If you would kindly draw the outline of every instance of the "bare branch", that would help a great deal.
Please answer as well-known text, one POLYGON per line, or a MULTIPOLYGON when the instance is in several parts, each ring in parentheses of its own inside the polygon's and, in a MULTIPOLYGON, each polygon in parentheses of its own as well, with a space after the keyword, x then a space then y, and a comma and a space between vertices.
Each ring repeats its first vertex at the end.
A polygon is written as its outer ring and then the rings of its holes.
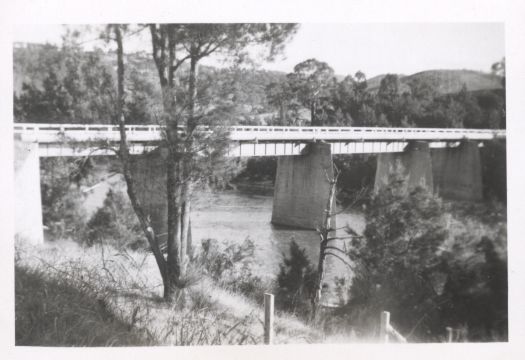
POLYGON ((333 250, 338 251, 344 254, 345 256, 346 254, 347 253, 343 250, 339 248, 332 246, 327 246, 326 245, 325 250, 333 250))
POLYGON ((364 198, 368 191, 368 187, 363 187, 355 196, 353 201, 342 209, 336 212, 334 215, 337 215, 345 212, 352 208, 360 201, 364 198))
POLYGON ((333 256, 339 259, 340 260, 351 269, 355 268, 354 267, 354 266, 347 262, 348 261, 344 259, 338 255, 333 253, 327 252, 324 254, 333 256))
POLYGON ((331 237, 327 239, 327 241, 340 240, 350 239, 355 238, 363 238, 363 236, 345 236, 343 237, 331 237))

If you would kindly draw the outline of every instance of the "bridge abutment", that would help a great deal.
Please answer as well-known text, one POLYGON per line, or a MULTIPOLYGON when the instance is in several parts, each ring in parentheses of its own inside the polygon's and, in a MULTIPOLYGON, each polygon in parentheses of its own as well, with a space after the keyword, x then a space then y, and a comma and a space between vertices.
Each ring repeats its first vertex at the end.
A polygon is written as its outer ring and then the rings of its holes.
POLYGON ((482 175, 480 155, 478 143, 474 141, 464 141, 458 147, 454 148, 433 149, 431 153, 435 188, 435 192, 445 199, 458 200, 478 201, 482 199, 482 175))
POLYGON ((17 237, 33 244, 40 244, 44 242, 44 238, 41 195, 40 174, 39 147, 38 143, 34 142, 29 142, 15 141, 14 163, 15 171, 14 193, 15 205, 15 233, 17 237))
MULTIPOLYGON (((283 156, 278 158, 277 170, 275 183, 273 204, 272 219, 273 224, 306 229, 315 229, 321 225, 329 194, 330 186, 328 179, 333 177, 333 165, 330 144, 322 143, 311 143, 304 148, 302 154, 298 156, 283 156)), ((331 227, 335 227, 335 217, 332 217, 331 227)))
POLYGON ((434 185, 433 180, 432 163, 429 144, 421 141, 415 141, 409 143, 403 153, 387 153, 379 154, 377 158, 377 164, 375 181, 374 186, 375 193, 388 186, 391 180, 397 177, 405 179, 404 187, 409 190, 419 186, 427 189, 432 192, 434 185))

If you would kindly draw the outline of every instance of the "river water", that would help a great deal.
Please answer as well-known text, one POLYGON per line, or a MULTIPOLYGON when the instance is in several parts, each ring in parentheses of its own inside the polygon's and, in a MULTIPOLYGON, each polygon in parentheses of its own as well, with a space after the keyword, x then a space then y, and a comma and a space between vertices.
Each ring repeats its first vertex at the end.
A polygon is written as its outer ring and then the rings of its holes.
MULTIPOLYGON (((192 233, 194 240, 198 242, 203 239, 212 238, 222 242, 241 243, 247 238, 251 239, 256 247, 254 260, 256 273, 264 277, 275 277, 279 270, 279 265, 282 261, 284 255, 289 253, 290 242, 294 240, 300 247, 304 248, 315 269, 317 265, 319 254, 319 235, 314 231, 293 229, 274 226, 270 222, 272 211, 273 196, 268 196, 247 194, 236 191, 224 191, 213 193, 199 193, 194 201, 195 205, 192 214, 192 233)), ((325 291, 327 300, 332 303, 337 302, 334 291, 335 278, 340 277, 351 279, 351 270, 339 259, 329 255, 326 261, 325 291)), ((362 233, 364 226, 364 218, 360 212, 348 211, 336 216, 337 227, 341 228, 348 224, 358 233, 362 233)), ((331 244, 343 249, 348 245, 348 241, 338 240, 331 244)), ((347 234, 342 228, 336 234, 342 238, 347 234)))
MULTIPOLYGON (((273 197, 269 195, 258 195, 250 194, 236 190, 214 192, 196 192, 192 205, 192 235, 194 246, 198 247, 203 239, 215 239, 224 244, 241 243, 248 238, 255 244, 254 273, 262 277, 269 278, 277 275, 284 254, 289 254, 289 244, 293 240, 304 249, 313 266, 317 266, 319 251, 319 235, 314 231, 293 229, 274 226, 271 221, 273 197)), ((340 277, 351 278, 351 272, 347 265, 333 256, 328 256, 326 263, 325 285, 328 293, 332 293, 335 278, 340 277)), ((116 179, 103 184, 92 191, 85 201, 91 212, 101 205, 106 193, 109 188, 122 188, 122 182, 116 179)), ((358 233, 362 233, 365 224, 363 215, 358 211, 347 211, 337 215, 337 227, 341 228, 348 224, 358 233)), ((333 245, 343 249, 348 246, 347 241, 337 240, 333 245)), ((342 229, 337 231, 337 236, 345 236, 346 232, 342 229)))

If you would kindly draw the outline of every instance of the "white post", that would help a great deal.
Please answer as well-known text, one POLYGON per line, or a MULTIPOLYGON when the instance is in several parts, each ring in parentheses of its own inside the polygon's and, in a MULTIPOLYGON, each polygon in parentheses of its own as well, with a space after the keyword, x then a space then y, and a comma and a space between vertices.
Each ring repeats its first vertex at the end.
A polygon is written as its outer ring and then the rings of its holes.
POLYGON ((453 331, 452 327, 446 327, 447 335, 447 342, 449 342, 449 343, 453 342, 453 331))
POLYGON ((273 340, 273 334, 274 312, 274 295, 265 292, 264 297, 265 316, 264 327, 264 344, 272 344, 273 340))
POLYGON ((386 311, 382 311, 384 312, 381 312, 380 327, 380 342, 384 343, 388 343, 389 341, 389 337, 388 332, 390 320, 390 313, 386 311))

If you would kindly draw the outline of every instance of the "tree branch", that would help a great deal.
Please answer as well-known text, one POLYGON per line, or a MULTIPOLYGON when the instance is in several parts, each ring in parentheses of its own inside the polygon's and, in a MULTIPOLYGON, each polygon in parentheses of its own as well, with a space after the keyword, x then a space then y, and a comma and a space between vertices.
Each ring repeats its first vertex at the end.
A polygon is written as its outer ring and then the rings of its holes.
POLYGON ((330 255, 335 257, 339 259, 340 260, 351 269, 354 269, 354 266, 347 262, 348 261, 344 259, 338 255, 333 253, 327 252, 324 254, 329 255, 330 255))

